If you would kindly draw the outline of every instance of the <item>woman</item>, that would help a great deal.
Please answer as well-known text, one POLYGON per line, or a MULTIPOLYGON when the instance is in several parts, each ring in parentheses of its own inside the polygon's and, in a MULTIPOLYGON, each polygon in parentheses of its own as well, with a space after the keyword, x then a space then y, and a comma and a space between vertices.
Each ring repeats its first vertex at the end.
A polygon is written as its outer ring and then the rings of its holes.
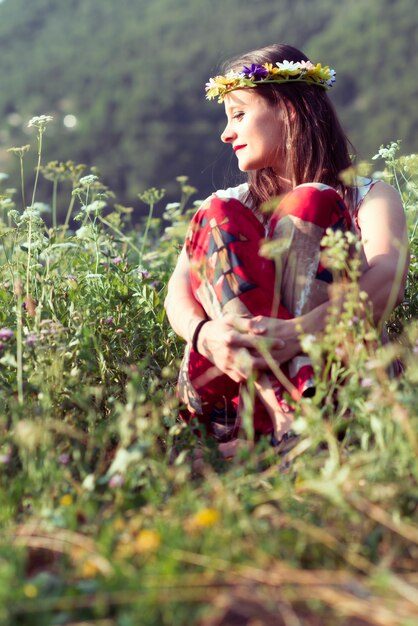
POLYGON ((339 175, 351 165, 347 141, 326 92, 335 80, 335 72, 328 67, 314 66, 302 52, 288 45, 276 44, 241 56, 228 64, 226 74, 210 80, 206 85, 207 97, 224 103, 228 123, 220 138, 233 148, 240 170, 248 173, 248 183, 226 190, 218 191, 205 201, 192 220, 186 242, 169 283, 165 306, 172 328, 188 342, 179 378, 179 397, 188 408, 183 412, 187 420, 194 416, 221 442, 235 437, 246 400, 246 380, 253 376, 256 393, 253 410, 255 434, 270 434, 275 445, 286 437, 292 423, 292 407, 284 400, 286 390, 294 399, 314 393, 313 372, 308 358, 302 354, 299 338, 301 333, 317 333, 324 329, 329 302, 329 285, 333 277, 320 263, 320 242, 327 228, 357 231, 361 237, 364 253, 364 267, 359 286, 368 294, 374 320, 377 324, 402 300, 408 264, 406 225, 401 199, 395 189, 382 182, 362 180, 354 188, 345 184, 339 175), (267 237, 283 246, 280 267, 259 254, 260 243, 267 237), (269 217, 260 209, 274 198, 280 198, 269 217))

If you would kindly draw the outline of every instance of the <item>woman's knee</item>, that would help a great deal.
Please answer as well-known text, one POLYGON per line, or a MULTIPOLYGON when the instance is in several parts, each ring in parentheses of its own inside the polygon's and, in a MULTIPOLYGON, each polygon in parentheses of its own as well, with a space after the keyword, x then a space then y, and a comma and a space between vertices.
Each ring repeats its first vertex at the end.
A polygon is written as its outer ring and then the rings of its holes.
POLYGON ((283 197, 277 209, 277 219, 286 216, 292 216, 307 222, 310 222, 322 228, 332 227, 341 221, 343 228, 348 228, 350 224, 350 217, 346 206, 342 198, 335 189, 327 185, 320 183, 313 182, 299 185, 283 197))

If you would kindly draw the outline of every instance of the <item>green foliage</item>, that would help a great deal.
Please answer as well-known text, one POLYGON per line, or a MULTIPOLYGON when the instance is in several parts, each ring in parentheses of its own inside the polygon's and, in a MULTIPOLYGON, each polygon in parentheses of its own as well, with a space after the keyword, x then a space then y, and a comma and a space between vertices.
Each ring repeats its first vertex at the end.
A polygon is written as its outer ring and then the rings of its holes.
MULTIPOLYGON (((192 213, 191 198, 196 191, 180 176, 180 202, 166 204, 162 221, 152 216, 151 207, 163 200, 163 191, 151 188, 141 194, 151 211, 139 228, 131 226, 132 209, 115 202, 114 195, 96 173, 69 161, 41 165, 41 133, 37 133, 38 174, 61 185, 53 190, 52 206, 61 197, 68 218, 49 228, 42 217, 47 205, 33 201, 30 207, 9 187, 6 175, 0 178, 0 390, 2 439, 0 446, 0 625, 47 626, 88 623, 95 626, 163 625, 248 623, 250 618, 262 624, 277 623, 278 614, 297 622, 316 619, 325 626, 353 622, 364 616, 373 625, 413 626, 417 619, 416 591, 418 472, 418 417, 416 400, 418 332, 415 318, 417 267, 413 259, 406 303, 394 316, 403 330, 402 342, 383 347, 367 318, 357 284, 358 264, 346 254, 353 240, 329 232, 327 242, 335 272, 351 276, 343 311, 335 312, 322 339, 304 337, 304 346, 318 371, 318 393, 297 405, 297 445, 282 458, 263 440, 255 447, 243 439, 234 460, 224 461, 214 444, 179 422, 174 387, 182 346, 167 323, 163 306, 165 288, 192 213), (387 368, 394 356, 401 356, 406 369, 401 379, 388 378, 387 368), (69 229, 69 216, 75 213, 76 230, 69 229)), ((399 185, 407 211, 412 251, 416 252, 418 163, 416 156, 399 157, 397 143, 381 148, 379 155, 385 159, 385 175, 399 185)), ((17 150, 18 163, 30 153, 17 150)))

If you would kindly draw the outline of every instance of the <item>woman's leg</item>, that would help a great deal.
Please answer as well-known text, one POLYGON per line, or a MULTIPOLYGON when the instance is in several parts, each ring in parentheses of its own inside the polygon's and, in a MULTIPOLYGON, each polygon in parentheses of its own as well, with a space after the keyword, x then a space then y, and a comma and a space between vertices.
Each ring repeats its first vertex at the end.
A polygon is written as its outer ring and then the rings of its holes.
MULTIPOLYGON (((186 247, 190 260, 192 290, 210 318, 214 319, 230 313, 247 317, 257 315, 271 316, 273 307, 275 271, 273 262, 259 255, 260 243, 265 234, 264 227, 249 209, 235 199, 226 200, 215 197, 198 211, 192 221, 186 242, 186 247)), ((195 352, 188 345, 180 372, 178 389, 180 400, 187 405, 188 411, 184 412, 185 417, 196 416, 200 421, 205 423, 208 430, 219 437, 229 437, 237 431, 236 417, 240 396, 240 386, 219 370, 205 358, 195 352)), ((255 411, 256 429, 267 433, 272 430, 271 420, 262 403, 258 402, 255 411)), ((268 401, 278 404, 270 384, 259 388, 261 395, 267 394, 268 401)), ((280 318, 289 318, 287 311, 280 305, 277 314, 280 318)))
MULTIPOLYGON (((259 255, 259 246, 264 234, 264 228, 250 210, 236 200, 223 200, 215 197, 195 215, 186 242, 191 265, 191 283, 193 291, 210 318, 220 317, 226 313, 242 315, 275 315, 283 319, 303 314, 327 299, 331 275, 320 263, 320 243, 326 228, 347 229, 351 224, 350 214, 339 196, 331 187, 314 183, 300 186, 285 196, 271 218, 269 237, 283 239, 285 249, 279 260, 279 272, 272 262, 259 255), (275 312, 275 288, 279 288, 281 302, 275 312)), ((207 425, 209 431, 218 430, 219 435, 229 436, 236 430, 235 417, 239 401, 239 385, 223 374, 206 359, 187 348, 179 379, 179 397, 189 408, 188 416, 196 416, 207 425)), ((276 436, 289 429, 289 406, 284 398, 284 388, 272 373, 258 376, 255 384, 259 396, 256 402, 254 422, 255 430, 261 433, 275 432, 276 436)), ((301 354, 286 365, 284 371, 299 392, 309 394, 313 387, 313 372, 309 359, 301 354)))
MULTIPOLYGON (((321 264, 321 241, 328 228, 345 231, 352 228, 352 221, 349 211, 339 194, 331 187, 318 183, 310 183, 299 186, 283 197, 270 221, 269 238, 280 239, 285 243, 284 250, 278 261, 279 270, 277 276, 280 283, 281 302, 293 317, 301 316, 329 299, 329 286, 333 280, 331 272, 321 264)), ((288 363, 288 376, 300 388, 297 379, 305 366, 310 367, 310 360, 304 355, 299 355, 288 363)), ((302 377, 306 381, 305 394, 310 395, 314 390, 310 390, 311 381, 306 380, 306 376, 302 377)))

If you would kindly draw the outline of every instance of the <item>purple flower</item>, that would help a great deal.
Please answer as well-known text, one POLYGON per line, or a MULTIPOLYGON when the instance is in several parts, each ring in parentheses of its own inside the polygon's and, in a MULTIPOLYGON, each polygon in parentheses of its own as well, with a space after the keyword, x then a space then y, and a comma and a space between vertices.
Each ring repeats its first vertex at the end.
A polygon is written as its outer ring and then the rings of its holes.
POLYGON ((118 265, 121 263, 122 263, 123 260, 121 256, 117 256, 113 258, 112 261, 113 264, 118 265))
POLYGON ((250 79, 254 79, 255 81, 259 81, 264 79, 268 77, 269 73, 266 68, 259 64, 252 64, 250 68, 246 66, 244 66, 243 70, 240 75, 244 78, 250 79))
POLYGON ((104 318, 102 319, 102 323, 108 326, 112 326, 114 321, 113 318, 113 316, 108 316, 110 317, 104 318))
POLYGON ((38 337, 35 333, 31 333, 27 335, 25 339, 25 344, 30 347, 34 346, 38 341, 38 337))
POLYGON ((9 453, 5 453, 7 454, 0 454, 0 464, 7 464, 9 463, 11 459, 11 454, 9 453))
POLYGON ((14 337, 14 333, 11 329, 7 328, 1 328, 0 331, 0 340, 3 341, 7 341, 13 337, 14 337))
POLYGON ((68 465, 69 461, 70 461, 70 457, 68 453, 63 453, 59 455, 58 460, 60 464, 64 465, 68 465))

